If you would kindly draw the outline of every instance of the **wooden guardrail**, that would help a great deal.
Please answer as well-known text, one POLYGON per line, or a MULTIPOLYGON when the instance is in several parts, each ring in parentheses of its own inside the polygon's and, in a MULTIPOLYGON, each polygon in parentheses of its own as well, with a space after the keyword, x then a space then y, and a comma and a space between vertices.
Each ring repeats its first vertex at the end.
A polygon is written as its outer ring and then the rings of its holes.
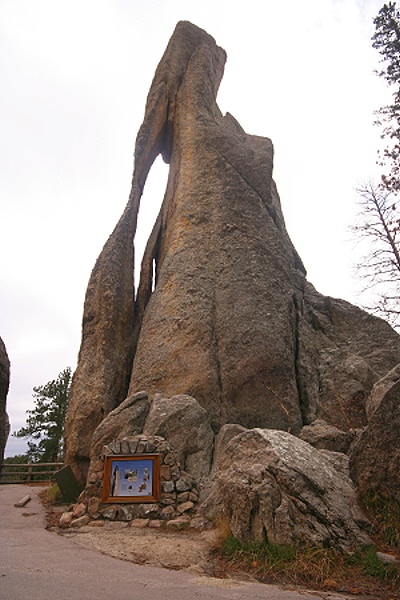
POLYGON ((0 484, 13 483, 19 483, 45 481, 50 481, 54 480, 54 474, 63 467, 63 463, 59 462, 53 462, 51 463, 3 463, 0 467, 0 484))

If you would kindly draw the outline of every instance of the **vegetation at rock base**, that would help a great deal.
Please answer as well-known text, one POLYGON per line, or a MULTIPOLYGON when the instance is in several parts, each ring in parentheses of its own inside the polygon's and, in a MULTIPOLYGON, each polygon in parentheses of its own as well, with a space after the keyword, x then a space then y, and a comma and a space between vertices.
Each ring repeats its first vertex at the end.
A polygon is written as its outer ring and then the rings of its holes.
POLYGON ((369 492, 360 495, 360 502, 366 512, 368 517, 372 524, 375 531, 379 533, 380 540, 385 544, 395 547, 400 548, 400 505, 394 498, 386 498, 382 493, 376 492, 369 492))
POLYGON ((34 409, 27 411, 27 425, 13 434, 16 437, 29 437, 27 456, 34 461, 43 462, 56 462, 62 460, 63 450, 63 434, 68 402, 68 398, 71 382, 71 368, 67 367, 58 375, 57 379, 53 380, 42 386, 34 387, 34 409))
POLYGON ((242 545, 231 533, 222 543, 219 554, 227 569, 248 572, 259 580, 265 583, 292 584, 331 591, 351 593, 357 595, 363 594, 375 599, 388 599, 396 597, 400 594, 400 570, 396 564, 385 564, 378 557, 375 547, 362 548, 351 554, 343 554, 334 549, 286 546, 255 542, 242 545))
POLYGON ((63 504, 64 502, 60 489, 56 483, 55 483, 41 492, 39 495, 44 506, 53 506, 59 504, 63 504))

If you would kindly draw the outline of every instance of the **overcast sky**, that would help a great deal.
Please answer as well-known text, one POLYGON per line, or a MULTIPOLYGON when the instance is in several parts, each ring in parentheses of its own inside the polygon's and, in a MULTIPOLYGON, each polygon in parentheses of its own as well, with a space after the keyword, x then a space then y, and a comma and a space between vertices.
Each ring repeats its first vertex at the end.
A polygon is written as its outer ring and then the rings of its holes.
MULTIPOLYGON (((275 148, 275 178, 279 190, 288 231, 308 271, 308 278, 321 293, 360 303, 353 267, 355 251, 349 230, 356 212, 356 186, 377 175, 375 163, 380 131, 373 124, 373 111, 385 103, 388 93, 383 82, 373 73, 379 58, 371 46, 372 20, 383 4, 382 0, 248 0, 244 2, 226 0, 0 0, 0 199, 1 205, 0 334, 6 345, 11 363, 11 383, 7 408, 14 432, 25 423, 25 411, 33 407, 32 388, 53 379, 67 366, 75 368, 80 342, 82 310, 86 286, 94 263, 125 206, 130 190, 135 138, 143 117, 146 98, 156 67, 178 20, 188 20, 205 29, 227 52, 228 58, 218 100, 222 112, 231 112, 247 132, 272 138, 275 148)), ((142 248, 161 202, 168 170, 159 158, 150 174, 142 202, 139 225, 142 248)), ((11 437, 5 454, 13 455, 24 450, 24 442, 11 437)))

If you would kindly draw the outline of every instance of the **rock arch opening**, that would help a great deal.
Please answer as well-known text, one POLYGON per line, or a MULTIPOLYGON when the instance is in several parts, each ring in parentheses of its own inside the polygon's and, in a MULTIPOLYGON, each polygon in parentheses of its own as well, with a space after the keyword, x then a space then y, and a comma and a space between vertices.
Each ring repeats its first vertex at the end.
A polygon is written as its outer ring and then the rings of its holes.
MULTIPOLYGON (((147 177, 142 196, 138 215, 137 228, 134 241, 135 251, 134 283, 136 292, 138 290, 140 279, 141 265, 147 242, 153 229, 155 222, 163 201, 167 185, 169 169, 169 165, 165 164, 161 157, 162 156, 158 156, 152 166, 147 177)), ((152 269, 152 291, 154 291, 156 266, 153 260, 152 269)))

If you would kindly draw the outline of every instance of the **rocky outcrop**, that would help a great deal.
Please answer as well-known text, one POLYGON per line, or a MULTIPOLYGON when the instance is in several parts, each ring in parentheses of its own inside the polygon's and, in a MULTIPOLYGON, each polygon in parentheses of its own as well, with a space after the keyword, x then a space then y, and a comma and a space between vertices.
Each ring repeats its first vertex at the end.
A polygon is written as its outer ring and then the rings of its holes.
POLYGON ((2 339, 0 337, 0 466, 3 461, 4 456, 4 452, 8 437, 10 428, 8 416, 6 410, 6 401, 9 388, 10 374, 10 364, 5 345, 2 339))
POLYGON ((104 446, 115 440, 133 436, 142 432, 151 405, 152 399, 146 392, 140 392, 127 398, 122 404, 112 411, 108 415, 99 425, 94 432, 91 445, 91 457, 89 473, 89 480, 90 478, 91 470, 98 468, 97 464, 101 458, 104 446))
POLYGON ((366 405, 366 411, 367 419, 369 420, 381 403, 384 398, 386 394, 400 379, 400 362, 397 366, 390 371, 383 377, 376 382, 372 388, 371 393, 367 400, 366 405))
POLYGON ((220 458, 217 484, 218 506, 222 506, 233 534, 243 543, 256 540, 285 545, 300 544, 332 546, 348 551, 355 547, 372 543, 364 528, 367 523, 357 506, 355 491, 348 476, 343 475, 343 463, 337 471, 335 459, 325 455, 303 441, 285 432, 268 430, 253 429, 233 437, 220 458))
POLYGON ((319 450, 324 449, 336 452, 347 453, 356 435, 356 431, 342 431, 335 427, 328 424, 325 421, 317 419, 309 425, 304 426, 299 433, 299 438, 307 442, 319 450))
POLYGON ((306 279, 306 271, 287 233, 278 194, 273 178, 273 145, 269 139, 247 134, 230 114, 222 115, 215 101, 227 55, 205 31, 183 21, 176 28, 158 67, 148 96, 144 120, 137 137, 132 189, 126 210, 97 261, 88 286, 83 319, 83 335, 78 366, 72 384, 66 429, 66 458, 83 484, 88 470, 92 434, 105 416, 141 389, 153 396, 159 392, 173 403, 183 395, 194 397, 205 411, 214 433, 227 423, 283 430, 296 434, 317 418, 345 432, 367 424, 365 403, 374 383, 400 362, 400 337, 384 322, 345 302, 320 295, 306 279), (133 243, 141 194, 152 162, 159 153, 171 167, 163 204, 144 254, 136 300, 133 291, 133 243))
POLYGON ((168 440, 177 453, 178 461, 188 473, 199 482, 203 482, 209 474, 211 468, 214 437, 206 410, 191 396, 182 395, 171 398, 164 398, 160 395, 156 395, 153 400, 150 411, 143 429, 145 435, 161 436, 168 440))
POLYGON ((368 425, 361 434, 351 453, 350 461, 351 473, 353 478, 361 492, 377 492, 400 503, 400 369, 396 368, 389 375, 376 384, 372 396, 375 400, 376 407, 370 418, 368 425))

